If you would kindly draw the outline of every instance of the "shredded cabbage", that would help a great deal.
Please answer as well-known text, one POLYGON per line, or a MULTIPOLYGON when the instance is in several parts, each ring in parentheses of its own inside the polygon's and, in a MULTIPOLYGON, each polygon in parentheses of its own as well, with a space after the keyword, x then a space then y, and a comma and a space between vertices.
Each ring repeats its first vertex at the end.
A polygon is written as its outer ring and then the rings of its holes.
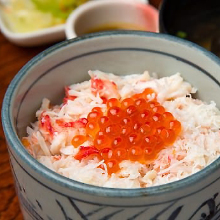
POLYGON ((0 9, 3 13, 2 13, 4 20, 7 25, 13 32, 22 33, 31 32, 65 23, 67 17, 74 9, 87 0, 10 0, 3 6, 1 6, 0 9))
POLYGON ((42 11, 43 12, 50 13, 55 17, 61 18, 62 19, 66 19, 70 13, 70 12, 83 3, 87 1, 85 0, 31 0, 36 6, 38 10, 42 11))

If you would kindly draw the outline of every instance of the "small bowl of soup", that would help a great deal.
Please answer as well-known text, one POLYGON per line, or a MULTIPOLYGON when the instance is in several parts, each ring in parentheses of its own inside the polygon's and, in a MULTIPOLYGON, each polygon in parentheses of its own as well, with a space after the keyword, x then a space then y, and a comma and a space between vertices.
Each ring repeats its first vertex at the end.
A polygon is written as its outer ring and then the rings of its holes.
POLYGON ((159 20, 158 10, 153 7, 153 6, 135 1, 128 1, 106 0, 104 1, 100 0, 95 1, 90 1, 84 4, 72 13, 67 20, 65 29, 66 37, 69 39, 86 34, 90 33, 106 31, 119 30, 134 30, 154 32, 158 32, 159 26, 159 20))
POLYGON ((220 29, 219 31, 220 23, 220 2, 215 0, 206 1, 204 0, 199 1, 181 0, 177 1, 173 0, 164 0, 161 6, 159 19, 160 27, 160 32, 169 34, 188 40, 197 44, 203 47, 212 52, 216 55, 220 57, 220 29))

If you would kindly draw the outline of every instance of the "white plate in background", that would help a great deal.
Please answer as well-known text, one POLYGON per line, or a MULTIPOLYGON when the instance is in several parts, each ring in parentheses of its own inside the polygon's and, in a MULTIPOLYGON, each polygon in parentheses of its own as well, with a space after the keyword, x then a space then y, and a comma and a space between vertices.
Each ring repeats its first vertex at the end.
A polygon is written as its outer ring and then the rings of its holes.
POLYGON ((31 32, 27 33, 16 33, 12 31, 8 28, 6 23, 4 20, 2 15, 0 13, 0 29, 3 35, 10 41, 20 46, 37 46, 45 44, 52 43, 65 39, 65 34, 64 29, 65 25, 60 25, 31 32))

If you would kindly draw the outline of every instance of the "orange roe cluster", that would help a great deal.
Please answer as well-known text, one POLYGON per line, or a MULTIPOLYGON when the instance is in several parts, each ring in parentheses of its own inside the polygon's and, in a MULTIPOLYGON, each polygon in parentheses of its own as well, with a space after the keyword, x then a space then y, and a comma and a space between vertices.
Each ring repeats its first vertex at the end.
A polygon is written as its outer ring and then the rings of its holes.
POLYGON ((119 163, 124 160, 137 161, 144 164, 155 159, 160 151, 167 146, 171 145, 176 139, 181 130, 181 124, 171 113, 166 111, 164 107, 157 102, 156 98, 156 94, 152 89, 148 88, 141 93, 133 95, 131 98, 127 98, 121 101, 115 98, 107 99, 107 113, 104 115, 101 108, 97 107, 92 109, 87 118, 88 122, 86 125, 86 136, 80 135, 74 137, 72 143, 74 147, 80 147, 79 153, 74 157, 79 160, 88 157, 96 157, 101 160, 104 160, 109 174, 117 172, 119 169, 119 163), (94 146, 85 147, 81 145, 88 139, 94 140, 94 146), (152 101, 151 98, 153 93, 155 97, 152 101))

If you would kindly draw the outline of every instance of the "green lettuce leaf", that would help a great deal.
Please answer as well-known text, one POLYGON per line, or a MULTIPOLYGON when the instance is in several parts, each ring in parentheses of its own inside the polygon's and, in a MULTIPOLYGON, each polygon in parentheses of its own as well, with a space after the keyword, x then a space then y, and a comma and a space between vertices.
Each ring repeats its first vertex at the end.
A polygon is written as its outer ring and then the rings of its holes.
POLYGON ((88 0, 30 0, 34 3, 38 10, 42 11, 43 12, 50 13, 55 17, 66 19, 71 12, 77 7, 83 3, 87 1, 88 0))

